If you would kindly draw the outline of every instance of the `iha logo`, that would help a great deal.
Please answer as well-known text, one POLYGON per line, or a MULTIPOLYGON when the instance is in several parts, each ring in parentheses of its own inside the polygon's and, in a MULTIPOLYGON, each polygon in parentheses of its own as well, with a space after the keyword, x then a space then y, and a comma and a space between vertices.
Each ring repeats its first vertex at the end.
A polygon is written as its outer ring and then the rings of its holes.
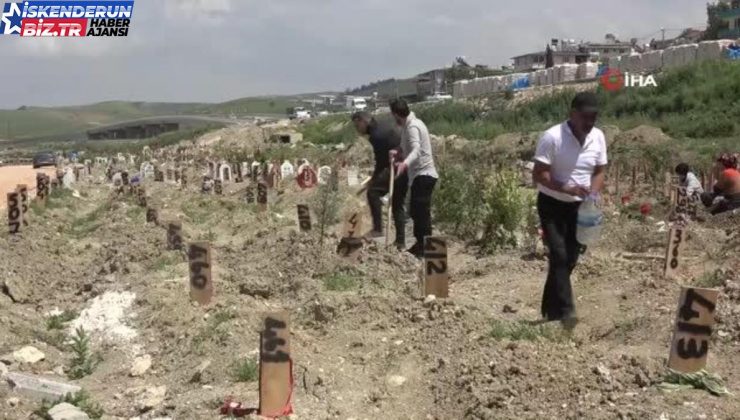
POLYGON ((657 87, 658 85, 653 75, 646 75, 632 74, 628 72, 623 73, 617 69, 609 69, 600 77, 600 83, 606 90, 614 92, 618 91, 624 88, 628 88, 637 87, 641 88, 648 87, 657 87))

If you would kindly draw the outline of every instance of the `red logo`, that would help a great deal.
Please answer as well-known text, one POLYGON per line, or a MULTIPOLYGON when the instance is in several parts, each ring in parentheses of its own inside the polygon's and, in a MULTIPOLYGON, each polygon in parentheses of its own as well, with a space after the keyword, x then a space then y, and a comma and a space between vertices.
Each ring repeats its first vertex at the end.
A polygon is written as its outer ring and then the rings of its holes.
POLYGON ((624 87, 625 80, 625 76, 620 70, 616 69, 607 69, 607 71, 601 76, 600 81, 602 86, 608 91, 614 92, 619 90, 624 87))

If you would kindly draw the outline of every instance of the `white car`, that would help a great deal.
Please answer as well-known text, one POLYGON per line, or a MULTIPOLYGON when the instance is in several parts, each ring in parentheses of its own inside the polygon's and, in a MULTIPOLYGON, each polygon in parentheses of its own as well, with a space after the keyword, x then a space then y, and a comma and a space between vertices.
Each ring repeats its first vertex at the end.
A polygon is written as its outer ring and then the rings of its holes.
POLYGON ((291 119, 310 119, 311 115, 309 111, 302 107, 297 107, 293 109, 293 114, 291 115, 291 119))
POLYGON ((435 93, 435 94, 428 97, 427 98, 428 101, 435 102, 440 102, 448 100, 452 100, 453 98, 451 95, 442 93, 435 93))

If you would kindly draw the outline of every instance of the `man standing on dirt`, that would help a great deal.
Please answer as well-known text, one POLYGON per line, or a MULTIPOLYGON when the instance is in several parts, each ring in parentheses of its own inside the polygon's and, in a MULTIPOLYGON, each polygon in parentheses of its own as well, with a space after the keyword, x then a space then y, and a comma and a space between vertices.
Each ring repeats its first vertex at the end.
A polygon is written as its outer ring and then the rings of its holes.
POLYGON ((574 327, 577 321, 570 276, 576 265, 581 247, 576 238, 578 210, 583 199, 589 195, 596 196, 603 189, 607 154, 605 137, 602 131, 594 127, 598 113, 598 99, 592 92, 583 92, 576 95, 571 105, 570 116, 568 120, 547 130, 539 141, 534 158, 535 167, 533 176, 539 191, 537 206, 542 228, 549 251, 549 265, 541 309, 543 317, 550 321, 560 321, 568 328, 574 327))
MULTIPOLYGON (((401 139, 399 130, 390 122, 379 122, 367 112, 357 112, 351 117, 356 129, 361 135, 367 135, 374 151, 375 165, 371 179, 368 184, 367 197, 372 217, 373 229, 366 236, 370 238, 383 237, 383 209, 381 198, 389 193, 390 181, 390 151, 399 147, 401 139)), ((408 187, 408 179, 405 174, 395 179, 392 201, 392 208, 396 231, 395 245, 400 250, 405 248, 405 212, 404 205, 408 187)))
POLYGON ((432 235, 431 212, 432 194, 438 178, 432 152, 432 147, 428 130, 425 124, 412 113, 404 100, 398 99, 390 103, 391 111, 398 125, 402 128, 401 149, 403 156, 399 156, 397 151, 391 151, 391 158, 396 166, 396 175, 401 178, 407 172, 411 191, 410 204, 410 215, 414 222, 414 235, 417 242, 407 251, 419 258, 423 256, 424 238, 432 235))

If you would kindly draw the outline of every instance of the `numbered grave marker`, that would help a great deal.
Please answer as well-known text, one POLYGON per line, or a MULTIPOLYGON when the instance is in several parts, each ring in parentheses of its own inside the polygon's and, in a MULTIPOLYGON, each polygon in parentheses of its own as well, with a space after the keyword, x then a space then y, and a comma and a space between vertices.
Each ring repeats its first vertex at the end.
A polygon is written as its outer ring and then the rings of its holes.
POLYGON ((157 167, 155 167, 154 170, 154 174, 155 182, 164 182, 164 174, 162 170, 161 172, 161 169, 157 167))
POLYGON ((307 205, 297 205, 299 227, 301 231, 306 232, 311 231, 312 226, 311 223, 311 218, 309 208, 307 205))
POLYGON ((124 186, 126 186, 130 185, 129 175, 127 171, 123 171, 121 174, 122 181, 124 186))
POLYGON ((45 174, 39 173, 37 175, 37 193, 36 198, 43 206, 46 202, 48 197, 49 192, 48 185, 48 178, 45 174))
POLYGON ((154 223, 156 226, 158 223, 158 211, 154 208, 149 207, 151 208, 147 208, 146 217, 147 223, 154 223))
POLYGON ((260 182, 257 186, 257 203, 259 207, 260 211, 266 211, 268 204, 268 189, 266 183, 260 182))
POLYGON ((29 204, 28 189, 27 185, 23 184, 18 184, 16 190, 20 195, 21 199, 21 203, 22 215, 23 226, 29 226, 28 216, 29 204))
POLYGON ((181 250, 183 245, 182 234, 182 226, 181 222, 172 222, 168 224, 167 234, 167 238, 168 248, 171 250, 181 250))
POLYGON ((216 195, 223 195, 223 185, 222 180, 218 179, 215 179, 214 182, 214 191, 216 195))
POLYGON ((363 242, 361 237, 359 237, 359 233, 362 228, 362 214, 355 212, 350 214, 345 221, 342 239, 341 239, 336 252, 341 256, 347 258, 355 258, 359 255, 359 251, 363 248, 363 242))
POLYGON ((434 295, 438 298, 447 298, 449 293, 449 276, 447 260, 447 247, 446 242, 443 238, 433 237, 425 237, 423 265, 424 265, 424 296, 434 295))
POLYGON ((682 245, 685 240, 685 233, 684 229, 674 228, 669 231, 669 238, 666 256, 666 261, 664 273, 664 277, 668 279, 675 279, 679 270, 682 266, 682 262, 680 256, 682 245))
POLYGON ((251 185, 247 187, 246 192, 246 200, 247 204, 254 204, 256 200, 255 195, 254 186, 251 185))
POLYGON ((202 305, 208 305, 212 299, 213 293, 212 264, 212 251, 210 243, 192 243, 189 247, 188 252, 190 272, 190 298, 202 305))
POLYGON ((290 349, 290 340, 289 317, 288 312, 281 312, 266 315, 263 320, 262 329, 260 335, 260 347, 259 414, 265 417, 274 418, 288 415, 292 413, 292 363, 290 349))
POLYGON ((681 292, 677 317, 668 364, 668 368, 685 373, 695 373, 706 367, 710 339, 714 322, 714 314, 719 291, 715 290, 684 287, 681 292))
POLYGON ((8 217, 9 234, 14 235, 20 233, 21 227, 23 223, 23 214, 21 204, 21 194, 17 192, 7 193, 8 217))

